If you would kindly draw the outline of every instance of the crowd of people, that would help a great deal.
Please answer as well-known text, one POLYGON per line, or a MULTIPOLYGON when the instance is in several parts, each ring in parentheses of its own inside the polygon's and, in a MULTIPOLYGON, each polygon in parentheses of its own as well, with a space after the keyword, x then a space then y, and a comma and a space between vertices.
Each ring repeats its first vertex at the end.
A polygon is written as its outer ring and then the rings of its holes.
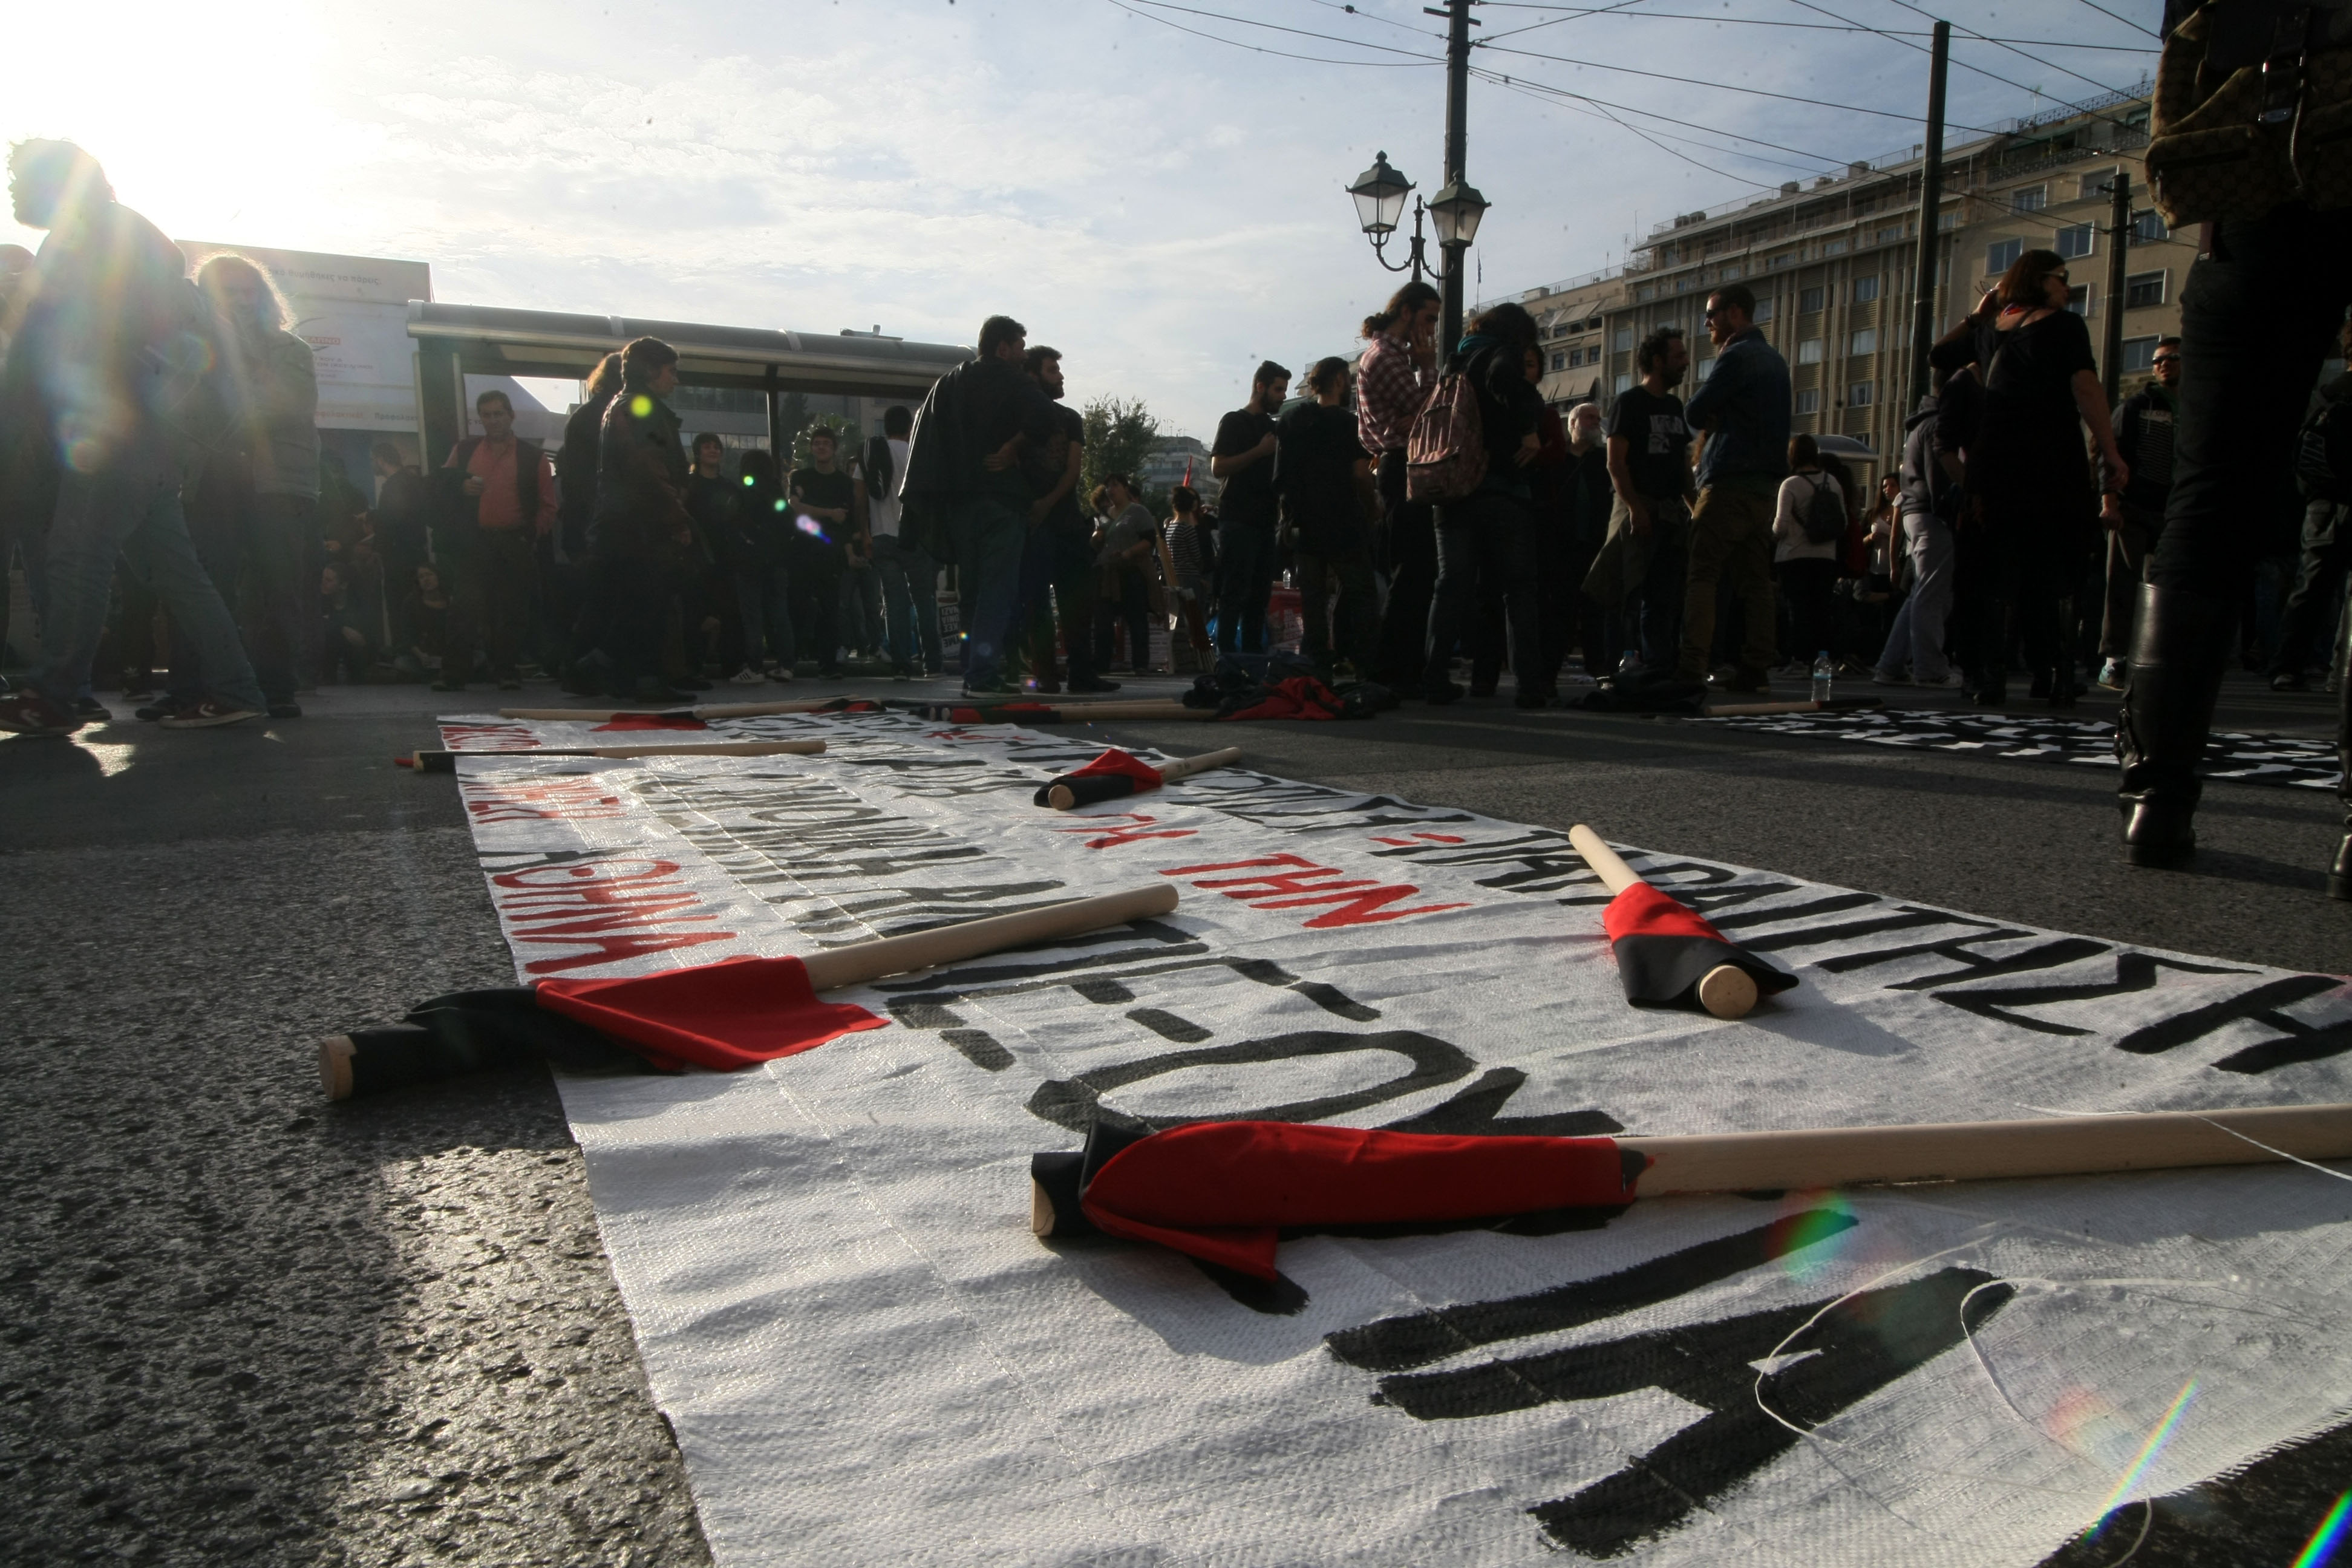
MULTIPOLYGON (((379 443, 372 505, 320 455, 312 358, 260 267, 223 254, 187 279, 178 248, 114 196, 96 162, 68 142, 26 142, 9 159, 16 217, 49 234, 38 258, 0 254, 7 354, 0 386, 0 519, 29 569, 45 656, 25 688, 0 697, 0 729, 67 733, 98 712, 89 670, 110 626, 131 685, 163 656, 169 689, 140 714, 179 728, 299 714, 297 685, 330 670, 436 672, 439 689, 518 685, 529 661, 580 692, 670 701, 684 689, 839 674, 845 656, 885 660, 895 677, 956 675, 970 695, 1114 690, 1113 669, 1219 662, 1263 674, 1276 578, 1297 591, 1303 660, 1325 682, 1367 688, 1375 705, 1496 695, 1506 668, 1519 707, 1555 705, 1571 655, 1614 700, 1654 704, 1849 669, 1885 684, 1953 688, 2001 705, 2019 669, 2032 698, 2072 707, 2088 673, 2126 693, 2119 740, 2132 858, 2164 864, 2193 847, 2194 766, 2233 638, 2284 689, 2342 678, 2352 492, 2352 374, 2294 408, 2330 335, 2352 347, 2335 285, 2289 279, 2304 315, 2294 343, 2265 358, 2213 326, 2254 330, 2219 304, 2158 345, 2149 379, 2111 413, 2063 257, 2029 250, 1929 352, 1935 390, 1908 418, 1899 466, 1864 492, 1844 460, 1792 426, 1792 378, 1738 281, 1707 296, 1703 374, 1677 328, 1637 345, 1637 379, 1603 407, 1546 404, 1538 323, 1515 302, 1483 310, 1454 345, 1439 344, 1440 294, 1416 277, 1364 323, 1361 356, 1314 363, 1295 398, 1287 368, 1265 361, 1211 447, 1219 506, 1179 485, 1158 515, 1131 475, 1100 474, 1082 497, 1087 422, 1066 404, 1061 356, 1005 315, 983 322, 976 354, 862 443, 822 423, 802 433, 798 465, 683 429, 674 348, 642 337, 597 365, 553 455, 517 435, 508 395, 484 391, 470 434, 427 470, 379 443), (2291 481, 2305 510, 2300 563, 2259 598, 2268 521, 2291 481), (940 580, 952 566, 960 627, 942 628, 940 580)), ((2273 215, 2235 242, 2274 271, 2295 218, 2273 215)))

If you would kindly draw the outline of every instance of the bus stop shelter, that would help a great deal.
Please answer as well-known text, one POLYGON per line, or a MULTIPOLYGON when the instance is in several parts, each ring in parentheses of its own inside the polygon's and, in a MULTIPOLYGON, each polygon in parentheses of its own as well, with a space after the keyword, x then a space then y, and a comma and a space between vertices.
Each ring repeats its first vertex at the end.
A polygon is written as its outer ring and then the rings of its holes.
POLYGON ((411 300, 406 330, 417 347, 420 429, 426 452, 446 452, 466 433, 467 375, 584 379, 601 357, 639 336, 659 337, 678 351, 681 384, 765 392, 771 449, 785 453, 795 432, 782 428, 784 394, 870 397, 916 404, 939 377, 972 357, 971 349, 853 333, 827 336, 793 331, 411 300))

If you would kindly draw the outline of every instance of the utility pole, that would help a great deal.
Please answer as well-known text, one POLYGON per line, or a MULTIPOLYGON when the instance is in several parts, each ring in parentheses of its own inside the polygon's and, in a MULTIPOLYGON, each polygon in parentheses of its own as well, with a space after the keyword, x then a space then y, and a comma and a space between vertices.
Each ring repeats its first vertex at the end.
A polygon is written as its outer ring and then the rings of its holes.
POLYGON ((1931 384, 1929 353, 1937 334, 1936 294, 1941 241, 1942 163, 1951 29, 1948 21, 1937 20, 1934 26, 1923 162, 1913 308, 1909 401, 1905 412, 1906 418, 1928 392, 1931 384))
POLYGON ((2132 214, 2129 174, 2119 167, 2111 184, 2112 204, 2102 365, 2104 390, 2111 414, 2119 402, 2125 297, 2126 287, 2127 246, 2131 232, 2132 214))
MULTIPOLYGON (((1444 151, 1444 184, 1451 188, 1465 181, 1466 142, 1466 108, 1471 0, 1447 0, 1444 12, 1424 5, 1426 14, 1444 16, 1448 21, 1446 68, 1446 113, 1444 151)), ((1466 244, 1449 241, 1442 246, 1444 255, 1442 281, 1442 316, 1438 351, 1441 363, 1461 337, 1464 314, 1464 280, 1462 277, 1466 244)))

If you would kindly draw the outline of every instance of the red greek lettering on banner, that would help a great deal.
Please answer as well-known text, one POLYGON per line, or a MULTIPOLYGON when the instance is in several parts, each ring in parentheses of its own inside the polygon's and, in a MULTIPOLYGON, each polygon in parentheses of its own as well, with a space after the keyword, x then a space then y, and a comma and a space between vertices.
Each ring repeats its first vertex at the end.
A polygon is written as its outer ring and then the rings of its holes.
POLYGON ((579 776, 541 782, 497 784, 461 779, 459 788, 466 810, 477 824, 536 820, 590 820, 619 818, 627 815, 627 807, 620 796, 605 792, 597 777, 579 776))
POLYGON ((578 947, 586 950, 528 963, 524 971, 537 974, 614 963, 654 953, 735 940, 732 930, 676 930, 681 926, 716 925, 717 912, 686 912, 707 909, 700 892, 683 880, 680 867, 673 861, 633 857, 614 860, 530 868, 492 875, 493 897, 513 942, 578 947))
POLYGON ((1153 827, 1159 819, 1148 814, 1117 813, 1086 818, 1085 825, 1056 829, 1063 833, 1082 835, 1101 833, 1100 837, 1087 838, 1084 847, 1092 849, 1112 848, 1137 842, 1153 839, 1173 839, 1195 836, 1197 829, 1164 829, 1153 827), (1103 825, 1124 819, 1135 823, 1135 827, 1111 827, 1106 834, 1101 832, 1103 825))
POLYGON ((1190 879, 1195 887, 1265 910, 1285 910, 1320 906, 1339 906, 1303 922, 1307 929, 1325 929, 1380 922, 1468 907, 1466 901, 1394 908, 1389 906, 1422 893, 1416 884, 1381 884, 1371 879, 1346 879, 1345 872, 1292 854, 1284 853, 1237 861, 1165 869, 1160 874, 1190 879), (1215 877, 1208 873, 1251 871, 1246 876, 1215 877), (1265 868, 1296 868, 1287 871, 1265 868))
POLYGON ((444 724, 439 727, 444 748, 452 751, 523 751, 540 749, 544 743, 529 726, 521 724, 444 724))

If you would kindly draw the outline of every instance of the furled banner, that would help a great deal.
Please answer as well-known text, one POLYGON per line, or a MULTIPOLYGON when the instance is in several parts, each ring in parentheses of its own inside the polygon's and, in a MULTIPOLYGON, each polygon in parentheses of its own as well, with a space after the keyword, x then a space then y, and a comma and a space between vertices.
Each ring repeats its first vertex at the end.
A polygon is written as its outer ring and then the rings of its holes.
MULTIPOLYGON (((720 722, 714 736, 824 736, 822 757, 460 760, 457 783, 521 977, 610 975, 829 945, 1150 882, 1180 886, 1176 912, 1070 942, 837 993, 894 1021, 744 1074, 563 1079, 614 1270, 719 1562, 1384 1563, 2025 1563, 2121 1557, 2149 1524, 2149 1502, 2342 1426, 2352 1400, 2346 1277, 2352 1193, 2334 1169, 2286 1165, 2089 1178, 1669 1199, 1475 1225, 1285 1234, 1272 1283, 1106 1238, 1041 1243, 1028 1226, 1032 1152, 1075 1149, 1098 1113, 1154 1126, 1237 1117, 1462 1133, 1667 1133, 2351 1100, 2352 989, 2345 980, 2139 948, 1707 862, 1627 851, 1644 874, 1802 982, 1738 1022, 1627 1005, 1599 919, 1608 895, 1560 832, 1228 769, 1073 814, 1035 807, 1038 784, 1092 758, 1100 742, 869 714, 720 722)), ((588 725, 446 720, 445 744, 467 749, 595 743, 588 725)))

